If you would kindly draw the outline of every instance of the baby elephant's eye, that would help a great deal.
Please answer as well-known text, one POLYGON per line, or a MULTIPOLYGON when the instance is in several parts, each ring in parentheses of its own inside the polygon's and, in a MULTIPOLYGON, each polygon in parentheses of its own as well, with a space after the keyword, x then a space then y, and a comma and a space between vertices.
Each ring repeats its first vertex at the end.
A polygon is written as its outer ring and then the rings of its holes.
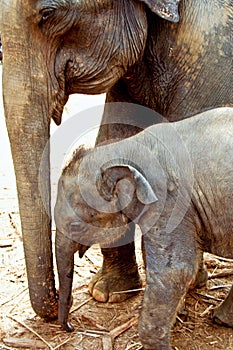
POLYGON ((84 231, 85 231, 85 227, 84 223, 83 223, 79 221, 75 221, 77 222, 72 222, 70 225, 70 233, 80 233, 84 231))

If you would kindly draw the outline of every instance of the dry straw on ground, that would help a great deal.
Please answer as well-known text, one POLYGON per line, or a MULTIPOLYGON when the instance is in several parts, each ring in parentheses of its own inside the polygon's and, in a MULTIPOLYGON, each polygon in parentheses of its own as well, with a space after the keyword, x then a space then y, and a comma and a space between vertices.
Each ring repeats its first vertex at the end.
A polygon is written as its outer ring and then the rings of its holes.
MULTIPOLYGON (((66 333, 61 330, 57 322, 47 324, 36 316, 31 309, 28 295, 23 253, 22 241, 20 233, 19 216, 17 212, 1 212, 0 217, 0 226, 3 232, 0 241, 0 276, 1 280, 0 291, 0 306, 1 310, 0 323, 0 350, 7 349, 29 349, 104 350, 138 350, 142 348, 138 334, 137 326, 143 293, 143 288, 137 296, 119 304, 99 303, 93 300, 88 293, 88 283, 93 275, 98 270, 102 263, 102 256, 98 247, 92 247, 81 261, 76 255, 73 297, 74 301, 71 311, 71 320, 75 326, 75 331, 71 334, 66 333)), ((171 336, 172 344, 176 350, 233 350, 233 330, 213 324, 211 320, 211 313, 214 307, 223 300, 233 282, 233 260, 225 259, 206 254, 205 259, 209 273, 209 278, 207 286, 199 290, 190 291, 186 299, 185 309, 177 317, 171 336)), ((140 250, 140 245, 137 241, 137 254, 140 272, 144 281, 145 275, 140 250)))

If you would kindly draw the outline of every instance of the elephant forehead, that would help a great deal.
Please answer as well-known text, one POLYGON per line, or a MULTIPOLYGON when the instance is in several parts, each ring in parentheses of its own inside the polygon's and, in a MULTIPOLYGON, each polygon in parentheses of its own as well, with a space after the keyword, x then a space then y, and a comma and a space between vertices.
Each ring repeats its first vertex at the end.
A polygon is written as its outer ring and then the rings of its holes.
MULTIPOLYGON (((68 180, 67 178, 64 187, 64 198, 73 206, 83 209, 89 208, 90 209, 94 208, 100 197, 100 195, 97 190, 96 186, 92 184, 85 178, 83 178, 79 181, 78 182, 76 177, 75 179, 68 180)), ((82 211, 81 212, 80 214, 82 214, 82 211)))

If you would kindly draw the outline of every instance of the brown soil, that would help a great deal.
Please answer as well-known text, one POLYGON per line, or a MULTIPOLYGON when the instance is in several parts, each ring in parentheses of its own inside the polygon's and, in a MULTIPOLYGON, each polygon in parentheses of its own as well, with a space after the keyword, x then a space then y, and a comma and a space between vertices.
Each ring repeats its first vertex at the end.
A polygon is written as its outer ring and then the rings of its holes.
MULTIPOLYGON (((0 322, 0 349, 35 349, 98 350, 138 350, 142 348, 138 334, 137 323, 143 294, 142 290, 137 296, 119 304, 99 303, 90 298, 87 287, 90 280, 102 264, 102 257, 98 247, 94 247, 89 250, 83 259, 76 257, 73 295, 74 301, 71 313, 71 318, 76 330, 71 334, 66 333, 61 330, 57 322, 46 323, 34 314, 30 306, 24 262, 22 242, 20 231, 19 216, 17 212, 0 212, 1 237, 0 242, 0 305, 1 309, 0 322)), ((223 300, 233 282, 233 261, 219 258, 206 253, 205 258, 209 273, 209 278, 207 287, 190 292, 186 299, 185 309, 177 318, 171 336, 173 346, 175 350, 233 350, 233 330, 213 324, 211 320, 211 310, 223 300), (223 273, 224 277, 218 276, 218 273, 223 273)), ((144 280, 144 271, 138 243, 137 252, 140 272, 144 280)))

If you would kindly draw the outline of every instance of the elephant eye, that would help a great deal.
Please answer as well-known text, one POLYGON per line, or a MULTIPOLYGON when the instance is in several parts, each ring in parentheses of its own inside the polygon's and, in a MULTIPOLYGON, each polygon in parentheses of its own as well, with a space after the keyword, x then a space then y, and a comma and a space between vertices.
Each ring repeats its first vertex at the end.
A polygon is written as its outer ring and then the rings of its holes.
POLYGON ((70 223, 70 228, 69 226, 70 232, 71 233, 79 233, 84 232, 86 228, 83 222, 79 221, 74 222, 70 223))
POLYGON ((56 9, 48 8, 46 9, 44 9, 40 11, 41 19, 40 24, 44 24, 47 20, 50 17, 54 14, 55 10, 56 9))

